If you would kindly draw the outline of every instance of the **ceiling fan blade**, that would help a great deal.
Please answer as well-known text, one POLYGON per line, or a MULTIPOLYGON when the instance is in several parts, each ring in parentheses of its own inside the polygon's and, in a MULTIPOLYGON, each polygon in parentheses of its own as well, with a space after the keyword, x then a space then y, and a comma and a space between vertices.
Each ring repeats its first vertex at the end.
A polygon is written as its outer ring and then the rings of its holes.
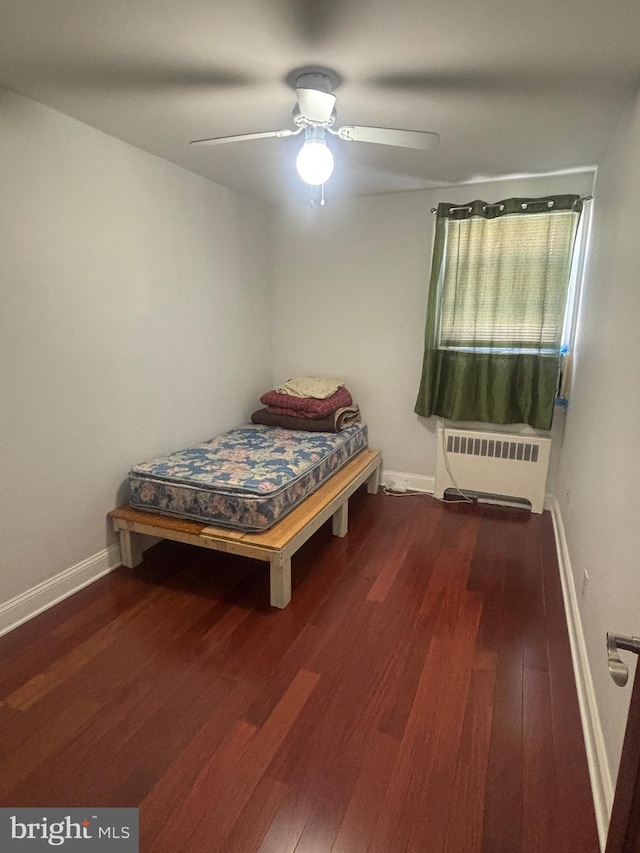
POLYGON ((345 126, 340 128, 336 132, 339 137, 344 140, 365 142, 424 150, 428 150, 437 144, 440 138, 438 134, 429 132, 397 129, 356 126, 345 126))
POLYGON ((294 136, 303 131, 302 127, 294 130, 290 129, 277 130, 213 138, 194 140, 188 143, 192 146, 206 146, 267 138, 277 138, 294 136))
POLYGON ((301 115, 313 122, 325 123, 329 121, 333 112, 336 100, 336 96, 332 93, 310 88, 296 88, 296 94, 301 115))

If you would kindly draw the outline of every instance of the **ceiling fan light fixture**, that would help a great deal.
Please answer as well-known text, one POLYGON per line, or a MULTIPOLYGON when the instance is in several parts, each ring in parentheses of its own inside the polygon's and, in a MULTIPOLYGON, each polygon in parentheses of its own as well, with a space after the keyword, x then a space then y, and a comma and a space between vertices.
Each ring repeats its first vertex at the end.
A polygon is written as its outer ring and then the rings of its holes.
POLYGON ((297 171, 303 181, 313 186, 321 185, 330 178, 334 167, 334 159, 331 151, 327 146, 324 139, 307 139, 297 155, 296 164, 297 171))

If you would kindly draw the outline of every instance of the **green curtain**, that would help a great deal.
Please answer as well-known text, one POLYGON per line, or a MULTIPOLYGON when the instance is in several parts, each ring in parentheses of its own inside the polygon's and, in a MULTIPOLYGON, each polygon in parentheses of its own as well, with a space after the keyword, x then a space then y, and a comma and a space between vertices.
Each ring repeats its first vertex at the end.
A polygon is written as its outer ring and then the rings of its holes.
POLYGON ((438 208, 425 333, 425 347, 421 380, 415 410, 421 416, 437 415, 452 420, 477 421, 499 424, 524 423, 541 430, 550 430, 558 382, 563 327, 574 242, 582 204, 579 195, 560 195, 536 199, 514 198, 491 204, 477 200, 461 206, 443 202, 438 208))

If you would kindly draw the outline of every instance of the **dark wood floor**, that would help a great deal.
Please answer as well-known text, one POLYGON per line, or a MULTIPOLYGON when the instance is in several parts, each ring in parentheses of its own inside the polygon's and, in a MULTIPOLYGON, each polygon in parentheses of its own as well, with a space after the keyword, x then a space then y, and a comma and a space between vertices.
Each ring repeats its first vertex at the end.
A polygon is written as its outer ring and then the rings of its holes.
POLYGON ((140 806, 142 853, 330 853, 522 853, 598 853, 598 846, 550 518, 504 508, 441 504, 426 496, 371 496, 362 491, 351 499, 349 536, 340 540, 323 527, 294 558, 294 599, 283 612, 269 609, 267 565, 165 542, 149 550, 139 571, 118 570, 1 639, 0 806, 140 806))

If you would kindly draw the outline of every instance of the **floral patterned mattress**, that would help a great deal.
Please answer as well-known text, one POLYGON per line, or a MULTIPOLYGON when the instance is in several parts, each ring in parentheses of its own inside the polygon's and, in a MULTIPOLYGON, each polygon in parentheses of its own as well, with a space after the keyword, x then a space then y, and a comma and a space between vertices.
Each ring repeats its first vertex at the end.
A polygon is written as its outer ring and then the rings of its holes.
POLYGON ((367 446, 367 426, 361 422, 336 433, 313 433, 255 424, 241 426, 196 446, 134 466, 129 474, 130 504, 135 508, 245 531, 258 532, 268 529, 358 453, 367 446))

